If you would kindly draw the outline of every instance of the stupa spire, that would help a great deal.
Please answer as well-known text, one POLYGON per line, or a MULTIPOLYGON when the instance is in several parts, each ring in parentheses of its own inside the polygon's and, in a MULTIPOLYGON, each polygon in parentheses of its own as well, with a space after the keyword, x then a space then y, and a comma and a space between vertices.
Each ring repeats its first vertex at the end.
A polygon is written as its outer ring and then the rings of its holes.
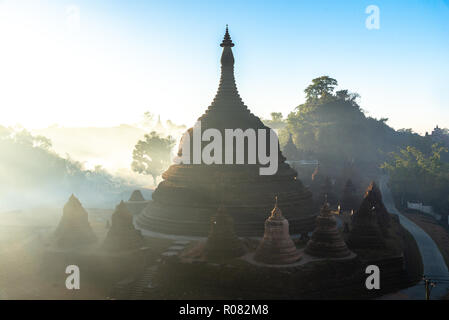
POLYGON ((271 212, 271 217, 269 218, 276 219, 283 219, 282 212, 278 206, 278 197, 276 194, 275 199, 275 204, 273 210, 271 212))
POLYGON ((229 32, 228 26, 226 24, 226 29, 224 37, 222 42, 220 45, 223 49, 221 57, 221 75, 219 87, 216 95, 212 103, 212 106, 224 106, 227 108, 234 108, 234 107, 246 109, 238 93, 235 81, 234 72, 234 62, 235 62, 232 50, 231 48, 235 46, 231 39, 229 32))
POLYGON ((232 47, 235 45, 233 44, 231 39, 228 28, 228 26, 226 23, 226 29, 223 41, 222 42, 220 45, 222 47, 232 47))

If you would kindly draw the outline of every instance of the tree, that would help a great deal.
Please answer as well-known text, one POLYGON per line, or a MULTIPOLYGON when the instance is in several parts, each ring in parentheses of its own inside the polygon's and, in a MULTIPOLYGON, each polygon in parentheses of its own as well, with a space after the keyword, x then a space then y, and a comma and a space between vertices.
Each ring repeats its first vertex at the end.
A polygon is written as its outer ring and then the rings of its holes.
POLYGON ((152 125, 154 117, 154 116, 151 112, 147 111, 143 114, 143 116, 142 125, 147 128, 148 128, 152 125))
POLYGON ((437 144, 432 144, 430 153, 426 154, 414 147, 409 146, 397 152, 393 152, 389 153, 390 158, 381 167, 385 169, 390 175, 390 182, 394 195, 403 199, 410 201, 421 201, 432 205, 438 211, 444 213, 449 210, 449 199, 448 195, 449 185, 449 163, 442 161, 442 155, 448 152, 448 149, 437 144))
POLYGON ((274 112, 270 113, 271 116, 272 117, 272 121, 282 121, 283 116, 281 112, 274 112))
POLYGON ((333 79, 328 76, 322 76, 312 80, 312 84, 307 87, 304 91, 306 94, 306 98, 309 102, 314 100, 323 98, 332 95, 334 89, 338 84, 337 80, 333 79))
POLYGON ((144 136, 144 140, 139 140, 135 146, 133 153, 133 161, 131 166, 133 171, 143 174, 151 175, 153 178, 154 185, 156 185, 156 178, 162 174, 165 169, 169 166, 170 162, 171 152, 176 141, 170 136, 165 138, 160 136, 154 131, 144 136))
POLYGON ((283 117, 282 113, 278 112, 272 112, 271 114, 270 112, 271 120, 263 120, 264 124, 268 126, 273 129, 280 129, 285 127, 286 123, 283 117))

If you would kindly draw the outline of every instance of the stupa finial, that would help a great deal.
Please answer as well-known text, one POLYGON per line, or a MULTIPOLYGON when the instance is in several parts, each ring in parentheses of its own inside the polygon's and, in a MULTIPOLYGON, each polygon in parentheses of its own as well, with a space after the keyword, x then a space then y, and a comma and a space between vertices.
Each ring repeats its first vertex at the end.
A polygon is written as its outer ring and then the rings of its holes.
POLYGON ((323 206, 321 208, 321 215, 330 215, 331 213, 330 205, 329 205, 327 197, 327 194, 324 195, 325 198, 323 206))
POLYGON ((223 41, 222 42, 220 45, 222 47, 234 47, 234 44, 231 39, 228 28, 228 26, 226 23, 226 29, 223 41))
POLYGON ((282 218, 282 212, 278 206, 278 197, 276 194, 275 199, 275 204, 273 209, 271 213, 271 218, 282 218))

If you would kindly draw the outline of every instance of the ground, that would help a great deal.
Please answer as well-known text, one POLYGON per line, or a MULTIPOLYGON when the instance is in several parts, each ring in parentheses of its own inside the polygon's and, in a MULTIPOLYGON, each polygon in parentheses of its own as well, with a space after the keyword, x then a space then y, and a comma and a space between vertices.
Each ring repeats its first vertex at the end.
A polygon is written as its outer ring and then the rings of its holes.
MULTIPOLYGON (((68 290, 65 286, 66 273, 62 269, 60 274, 45 275, 45 270, 42 270, 42 258, 44 250, 48 247, 49 239, 62 214, 62 208, 41 208, 24 211, 19 211, 0 213, 0 299, 107 299, 110 295, 113 284, 106 284, 91 280, 85 282, 81 276, 81 290, 68 290)), ((107 234, 106 220, 110 218, 113 210, 87 209, 91 226, 101 242, 107 234)), ((162 251, 171 243, 166 240, 151 239, 146 237, 146 241, 151 242, 153 249, 162 251)))

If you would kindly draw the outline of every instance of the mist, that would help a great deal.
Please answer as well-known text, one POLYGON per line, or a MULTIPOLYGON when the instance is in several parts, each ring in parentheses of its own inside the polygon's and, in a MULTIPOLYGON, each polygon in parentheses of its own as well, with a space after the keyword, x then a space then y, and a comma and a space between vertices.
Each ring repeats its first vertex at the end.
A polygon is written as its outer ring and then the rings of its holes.
POLYGON ((153 180, 146 175, 139 174, 131 170, 132 154, 135 144, 147 133, 155 131, 162 136, 171 136, 178 140, 186 126, 172 124, 170 120, 164 122, 154 119, 148 112, 142 122, 135 124, 124 124, 114 127, 64 127, 55 125, 42 129, 27 130, 21 127, 0 127, 0 174, 2 178, 0 185, 0 212, 12 212, 37 208, 62 207, 71 194, 76 194, 86 207, 112 209, 122 200, 128 200, 133 190, 140 189, 146 199, 150 199, 152 191, 155 187, 153 180))

